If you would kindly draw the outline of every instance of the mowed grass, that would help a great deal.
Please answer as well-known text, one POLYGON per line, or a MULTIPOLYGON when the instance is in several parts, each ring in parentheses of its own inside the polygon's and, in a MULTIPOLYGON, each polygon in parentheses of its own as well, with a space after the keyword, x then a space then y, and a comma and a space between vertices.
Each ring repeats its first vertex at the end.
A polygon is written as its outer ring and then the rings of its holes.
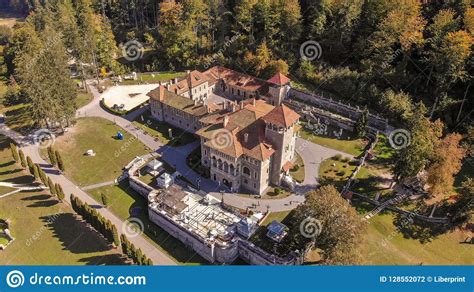
POLYGON ((158 139, 161 143, 173 146, 180 146, 188 144, 193 142, 197 140, 196 136, 190 133, 184 131, 171 125, 164 122, 159 122, 152 118, 150 110, 148 110, 138 117, 132 123, 146 132, 150 135, 158 139), (173 140, 169 135, 169 129, 172 129, 173 140))
POLYGON ((341 159, 337 159, 336 157, 332 157, 323 161, 320 166, 319 173, 320 180, 322 184, 332 184, 340 189, 344 184, 352 173, 356 167, 354 161, 350 161, 350 159, 342 157, 341 159))
MULTIPOLYGON (((109 265, 124 264, 117 250, 112 248, 100 235, 74 216, 72 211, 68 205, 57 201, 44 191, 35 193, 21 192, 0 199, 0 218, 8 221, 10 225, 10 231, 15 239, 5 250, 0 252, 0 265, 109 265)), ((30 183, 33 179, 13 161, 8 146, 11 141, 0 135, 0 181, 7 181, 15 183, 30 183)))
POLYGON ((98 188, 89 191, 92 197, 99 202, 101 201, 101 195, 104 194, 108 200, 108 208, 116 215, 124 221, 132 217, 138 218, 144 222, 145 232, 146 238, 158 248, 168 254, 181 264, 192 265, 209 264, 206 260, 201 257, 192 250, 187 248, 183 243, 173 237, 148 219, 148 208, 146 199, 134 191, 129 187, 128 182, 123 182, 119 185, 115 185, 98 188))
POLYGON ((404 237, 393 223, 394 215, 391 213, 385 213, 380 215, 375 216, 369 220, 367 238, 367 244, 364 253, 366 260, 366 264, 381 265, 470 265, 474 264, 474 245, 462 243, 469 235, 460 231, 450 232, 439 236, 430 242, 422 244, 419 240, 404 237))
POLYGON ((80 108, 86 105, 92 101, 93 97, 91 93, 88 93, 84 91, 80 90, 78 93, 76 102, 77 104, 77 108, 80 108))
POLYGON ((290 169, 290 174, 292 178, 298 182, 302 183, 304 181, 305 175, 305 167, 304 162, 299 154, 295 153, 296 155, 296 160, 295 164, 291 170, 290 169))
MULTIPOLYGON (((299 132, 300 136, 304 139, 323 146, 344 152, 350 154, 354 156, 358 156, 362 154, 367 142, 361 139, 354 138, 352 133, 348 134, 347 130, 343 130, 343 136, 339 139, 329 135, 318 135, 302 126, 299 132)), ((328 126, 328 132, 331 133, 336 129, 328 126)))
MULTIPOLYGON (((61 137, 56 138, 53 148, 59 151, 63 159, 66 168, 65 174, 75 182, 78 186, 86 186, 114 180, 122 174, 122 168, 130 162, 134 157, 146 154, 150 150, 137 139, 118 126, 111 122, 101 118, 83 118, 77 120, 77 124, 61 137), (85 155, 86 151, 92 149, 97 155, 90 157, 85 155), (118 130, 124 135, 124 140, 118 140, 116 137, 118 130)), ((45 148, 43 150, 43 156, 47 156, 45 148)))

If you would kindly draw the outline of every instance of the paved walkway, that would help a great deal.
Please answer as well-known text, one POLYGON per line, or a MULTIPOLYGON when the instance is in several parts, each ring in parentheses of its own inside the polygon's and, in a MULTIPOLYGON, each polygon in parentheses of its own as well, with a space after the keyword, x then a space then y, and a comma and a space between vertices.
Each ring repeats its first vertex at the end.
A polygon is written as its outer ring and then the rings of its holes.
POLYGON ((111 181, 95 184, 84 187, 82 187, 82 190, 87 191, 85 190, 90 190, 98 188, 107 186, 116 184, 116 183, 115 179, 114 181, 111 181))
POLYGON ((336 155, 336 154, 340 154, 344 156, 353 158, 353 155, 348 154, 340 151, 325 147, 303 139, 297 137, 296 144, 296 151, 301 157, 304 163, 305 167, 305 178, 302 185, 318 185, 319 171, 321 162, 336 155))
MULTIPOLYGON (((88 205, 96 207, 98 212, 113 223, 116 227, 119 234, 122 234, 123 227, 126 223, 112 213, 107 209, 101 207, 101 204, 96 201, 49 164, 41 158, 39 151, 39 147, 33 143, 33 139, 30 137, 25 137, 9 129, 4 124, 0 124, 0 133, 8 136, 17 142, 21 146, 26 156, 30 156, 33 162, 39 164, 42 168, 52 180, 55 183, 59 183, 62 187, 66 195, 65 201, 70 205, 70 198, 69 194, 73 194, 88 205)), ((158 249, 151 243, 141 235, 134 237, 129 237, 129 239, 136 247, 141 249, 153 262, 156 265, 176 265, 177 263, 170 257, 158 249)))

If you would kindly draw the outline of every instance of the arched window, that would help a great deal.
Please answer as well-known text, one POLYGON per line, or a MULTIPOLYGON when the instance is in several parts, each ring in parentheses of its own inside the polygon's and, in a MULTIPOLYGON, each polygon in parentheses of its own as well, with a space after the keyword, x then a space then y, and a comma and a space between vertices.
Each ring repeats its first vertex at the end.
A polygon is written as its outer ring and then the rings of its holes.
POLYGON ((213 167, 217 167, 217 161, 215 156, 213 156, 212 159, 212 163, 213 167))
POLYGON ((235 168, 233 164, 230 164, 230 173, 233 175, 235 175, 235 168))
POLYGON ((225 173, 226 171, 226 174, 229 170, 228 166, 229 166, 227 162, 224 162, 224 166, 223 169, 225 173))
POLYGON ((243 173, 249 176, 250 176, 250 169, 248 167, 244 167, 243 169, 243 173))
POLYGON ((218 159, 218 167, 221 171, 222 169, 222 160, 220 159, 218 159))

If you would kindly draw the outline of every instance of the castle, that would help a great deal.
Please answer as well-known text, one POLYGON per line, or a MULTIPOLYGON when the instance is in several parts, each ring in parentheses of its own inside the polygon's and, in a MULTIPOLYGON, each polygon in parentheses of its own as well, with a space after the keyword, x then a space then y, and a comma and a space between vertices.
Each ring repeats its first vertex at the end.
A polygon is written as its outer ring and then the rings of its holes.
POLYGON ((279 73, 266 81, 219 66, 215 66, 204 72, 188 71, 186 77, 180 80, 176 79, 166 85, 161 85, 149 93, 152 118, 198 135, 201 142, 201 164, 209 170, 210 178, 220 184, 226 186, 233 192, 245 192, 262 195, 270 185, 280 185, 283 175, 290 170, 294 158, 296 137, 295 126, 300 116, 282 103, 290 88, 290 79, 279 73))

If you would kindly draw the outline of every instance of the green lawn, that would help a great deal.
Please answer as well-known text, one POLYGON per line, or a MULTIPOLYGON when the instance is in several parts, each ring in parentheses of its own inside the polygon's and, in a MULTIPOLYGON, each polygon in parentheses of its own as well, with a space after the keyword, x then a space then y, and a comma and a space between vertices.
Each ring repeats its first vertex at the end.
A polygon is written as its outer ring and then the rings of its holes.
POLYGON ((192 142, 196 141, 197 138, 192 134, 184 131, 168 124, 163 122, 159 122, 153 119, 149 110, 139 117, 132 123, 136 126, 142 129, 150 135, 158 139, 163 143, 175 146, 180 146, 188 144, 192 142), (172 130, 173 139, 170 139, 169 133, 169 129, 173 129, 172 130))
MULTIPOLYGON (((77 120, 77 124, 68 132, 63 136, 57 138, 54 144, 54 148, 60 152, 66 168, 65 174, 80 186, 85 186, 115 180, 122 172, 122 168, 137 156, 143 155, 151 151, 137 139, 129 134, 118 126, 107 120, 100 118, 82 118, 77 120), (124 140, 119 140, 114 138, 119 130, 124 134, 124 140), (86 156, 85 152, 91 148, 97 155, 93 157, 86 156)), ((43 149, 43 156, 46 157, 46 149, 43 149)))
MULTIPOLYGON (((46 192, 29 193, 22 192, 0 199, 0 218, 9 221, 11 234, 16 238, 0 255, 0 265, 104 265, 123 264, 120 254, 106 243, 98 234, 76 218, 69 206, 63 203, 59 203, 46 192)), ((10 141, 0 135, 0 181, 8 181, 18 183, 24 183, 33 181, 30 177, 12 161, 8 145, 10 141)))
POLYGON ((294 180, 295 179, 298 182, 302 183, 304 181, 305 175, 305 171, 304 167, 305 167, 304 163, 300 155, 296 153, 296 161, 294 167, 290 170, 290 174, 294 180))
POLYGON ((319 173, 321 184, 334 184, 339 190, 343 186, 356 167, 355 161, 349 161, 349 158, 340 157, 340 159, 333 157, 322 161, 320 166, 319 173))
POLYGON ((91 102, 93 98, 92 94, 81 90, 79 90, 78 93, 76 103, 77 103, 77 107, 80 108, 86 105, 91 102))
POLYGON ((178 262, 182 264, 193 265, 209 263, 193 251, 189 249, 178 240, 171 236, 165 231, 153 223, 148 219, 147 200, 131 189, 126 181, 119 185, 109 186, 91 190, 90 193, 96 200, 100 202, 101 194, 107 195, 108 201, 108 208, 121 219, 125 220, 131 217, 137 217, 144 222, 145 229, 145 233, 150 242, 154 243, 156 247, 170 255, 178 262))
MULTIPOLYGON (((332 136, 316 135, 311 131, 305 128, 304 123, 299 132, 300 137, 304 139, 323 146, 341 151, 350 154, 354 156, 358 156, 362 154, 367 142, 361 139, 355 139, 352 134, 348 135, 348 131, 344 131, 341 139, 338 139, 332 136)), ((328 127, 328 132, 331 133, 336 129, 332 127, 328 127)))
POLYGON ((27 134, 31 130, 34 125, 31 115, 30 110, 30 104, 19 104, 4 108, 5 118, 5 123, 12 129, 23 134, 27 134))
POLYGON ((367 246, 364 252, 367 264, 380 265, 416 265, 420 264, 429 265, 472 265, 474 262, 474 246, 471 244, 466 244, 460 243, 466 239, 469 235, 457 231, 448 233, 439 236, 431 242, 422 244, 419 240, 406 238, 399 232, 397 227, 393 223, 394 216, 391 212, 373 217, 369 220, 367 240, 367 246))
POLYGON ((165 82, 175 78, 180 78, 185 76, 187 74, 184 72, 162 72, 160 73, 153 73, 155 74, 149 73, 138 73, 138 79, 136 80, 125 80, 120 84, 126 85, 130 85, 148 83, 154 83, 165 82))

